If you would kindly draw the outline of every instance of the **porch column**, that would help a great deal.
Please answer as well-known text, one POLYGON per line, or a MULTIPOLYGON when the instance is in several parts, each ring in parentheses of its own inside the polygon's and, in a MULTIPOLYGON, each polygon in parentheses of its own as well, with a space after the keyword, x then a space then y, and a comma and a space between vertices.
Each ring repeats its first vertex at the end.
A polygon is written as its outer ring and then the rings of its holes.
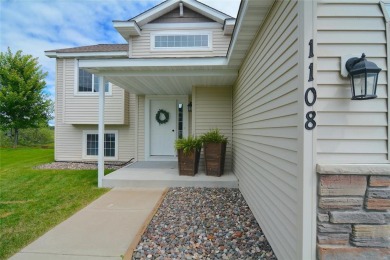
POLYGON ((99 76, 99 113, 98 134, 98 187, 102 187, 102 181, 104 174, 104 134, 105 130, 104 123, 104 117, 105 95, 104 78, 103 76, 99 76))

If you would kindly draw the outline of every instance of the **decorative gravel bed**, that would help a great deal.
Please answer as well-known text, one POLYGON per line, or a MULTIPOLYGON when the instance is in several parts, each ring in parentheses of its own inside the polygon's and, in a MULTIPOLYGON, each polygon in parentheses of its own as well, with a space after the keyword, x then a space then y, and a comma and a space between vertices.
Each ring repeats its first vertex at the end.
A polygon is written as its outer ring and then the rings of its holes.
POLYGON ((133 253, 133 259, 259 259, 275 259, 272 249, 243 197, 238 189, 214 188, 171 188, 167 194, 156 214, 153 218, 133 253))
MULTIPOLYGON (((81 170, 93 170, 97 169, 97 163, 95 162, 54 162, 46 164, 45 164, 34 167, 37 169, 62 169, 81 170)), ((125 166, 127 162, 120 162, 116 161, 114 162, 110 162, 105 164, 105 169, 109 169, 116 170, 125 166)))

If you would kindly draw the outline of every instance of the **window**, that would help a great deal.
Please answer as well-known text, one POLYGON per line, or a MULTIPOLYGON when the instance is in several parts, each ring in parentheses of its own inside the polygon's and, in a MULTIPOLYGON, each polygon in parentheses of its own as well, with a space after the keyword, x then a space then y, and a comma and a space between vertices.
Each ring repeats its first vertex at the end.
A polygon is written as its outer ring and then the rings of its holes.
POLYGON ((184 34, 179 32, 177 33, 172 32, 167 34, 151 34, 152 49, 157 50, 173 50, 171 49, 183 50, 187 49, 192 50, 207 50, 211 49, 211 33, 193 33, 195 34, 188 33, 184 34))
MULTIPOLYGON (((99 77, 86 71, 86 70, 79 68, 78 73, 78 92, 87 93, 95 93, 99 92, 99 77)), ((108 93, 110 92, 110 84, 109 82, 105 82, 104 87, 105 85, 105 92, 108 93)))
MULTIPOLYGON (((84 158, 87 159, 96 159, 98 155, 98 133, 95 131, 84 131, 84 158)), ((104 156, 109 159, 116 159, 117 157, 117 131, 109 131, 111 132, 106 132, 104 138, 104 156)))

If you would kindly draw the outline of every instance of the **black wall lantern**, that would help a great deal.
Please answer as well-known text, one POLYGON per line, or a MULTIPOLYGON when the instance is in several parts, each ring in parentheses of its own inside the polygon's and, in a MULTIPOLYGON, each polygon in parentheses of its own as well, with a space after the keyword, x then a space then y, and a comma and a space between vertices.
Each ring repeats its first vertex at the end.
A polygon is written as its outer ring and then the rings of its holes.
POLYGON ((375 63, 366 60, 364 52, 360 58, 354 57, 347 60, 345 66, 348 72, 351 79, 352 96, 352 100, 360 100, 373 99, 377 97, 376 92, 377 87, 378 75, 381 70, 375 63))
POLYGON ((190 103, 187 105, 188 108, 188 112, 192 112, 192 102, 188 102, 190 103))

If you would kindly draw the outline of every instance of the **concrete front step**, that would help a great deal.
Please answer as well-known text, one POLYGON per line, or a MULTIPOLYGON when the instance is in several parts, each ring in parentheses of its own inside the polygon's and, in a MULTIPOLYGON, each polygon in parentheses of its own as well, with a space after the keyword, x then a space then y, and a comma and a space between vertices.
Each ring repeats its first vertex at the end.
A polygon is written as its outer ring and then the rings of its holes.
POLYGON ((177 162, 137 162, 129 166, 120 169, 108 175, 103 178, 103 187, 113 188, 114 187, 143 187, 147 188, 168 187, 199 187, 230 188, 238 188, 238 180, 232 172, 227 172, 221 177, 208 176, 203 172, 198 173, 194 176, 179 176, 177 166, 177 162))

